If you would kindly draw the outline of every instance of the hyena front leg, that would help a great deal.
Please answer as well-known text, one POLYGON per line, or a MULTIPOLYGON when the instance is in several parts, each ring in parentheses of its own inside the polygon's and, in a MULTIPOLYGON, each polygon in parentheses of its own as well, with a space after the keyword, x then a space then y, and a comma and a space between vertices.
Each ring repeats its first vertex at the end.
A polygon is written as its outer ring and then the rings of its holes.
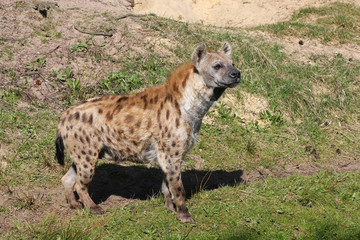
MULTIPOLYGON (((189 213, 185 203, 185 198, 186 194, 182 183, 181 176, 181 172, 180 168, 181 158, 171 158, 164 153, 160 152, 159 155, 159 162, 162 169, 164 171, 166 180, 168 184, 168 189, 171 194, 172 200, 176 207, 177 218, 183 222, 194 222, 193 218, 190 213, 189 213)), ((166 207, 171 211, 171 205, 169 202, 169 195, 166 188, 164 189, 164 180, 162 190, 165 190, 164 196, 166 203, 166 207), (170 205, 170 209, 168 208, 170 205)))
POLYGON ((165 202, 165 206, 169 211, 174 212, 176 211, 173 200, 172 199, 172 195, 169 189, 168 184, 166 177, 166 175, 165 174, 163 179, 162 186, 162 192, 164 196, 165 202))

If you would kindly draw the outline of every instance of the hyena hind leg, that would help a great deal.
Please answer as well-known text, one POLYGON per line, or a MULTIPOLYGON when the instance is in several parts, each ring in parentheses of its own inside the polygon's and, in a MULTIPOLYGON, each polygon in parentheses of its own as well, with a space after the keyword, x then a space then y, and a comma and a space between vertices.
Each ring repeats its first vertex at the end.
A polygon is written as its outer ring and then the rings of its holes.
POLYGON ((75 165, 74 164, 62 178, 61 180, 65 189, 65 194, 67 202, 69 203, 71 208, 81 208, 82 206, 80 202, 76 199, 74 192, 75 191, 74 186, 76 181, 76 177, 77 177, 75 169, 75 165))
POLYGON ((88 191, 88 187, 92 180, 95 170, 96 160, 97 162, 97 157, 92 157, 88 155, 85 159, 87 160, 81 163, 77 163, 77 175, 75 185, 75 189, 83 205, 91 211, 91 213, 98 214, 103 214, 104 210, 99 206, 93 202, 93 201, 90 197, 88 191), (95 164, 91 164, 91 163, 95 163, 95 164))

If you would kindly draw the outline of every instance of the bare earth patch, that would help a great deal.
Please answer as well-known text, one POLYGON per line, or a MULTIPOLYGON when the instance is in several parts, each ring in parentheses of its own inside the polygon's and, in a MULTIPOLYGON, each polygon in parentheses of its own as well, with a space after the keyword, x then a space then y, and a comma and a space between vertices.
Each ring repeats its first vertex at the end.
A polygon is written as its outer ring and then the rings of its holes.
MULTIPOLYGON (((254 26, 264 24, 269 24, 289 20, 294 11, 311 6, 316 7, 335 2, 337 0, 305 0, 301 1, 283 0, 270 1, 264 0, 186 0, 182 1, 172 0, 134 0, 134 11, 137 13, 154 13, 160 16, 190 22, 197 22, 219 26, 231 26, 235 27, 254 26)), ((360 4, 360 0, 350 0, 341 2, 354 2, 360 4)))

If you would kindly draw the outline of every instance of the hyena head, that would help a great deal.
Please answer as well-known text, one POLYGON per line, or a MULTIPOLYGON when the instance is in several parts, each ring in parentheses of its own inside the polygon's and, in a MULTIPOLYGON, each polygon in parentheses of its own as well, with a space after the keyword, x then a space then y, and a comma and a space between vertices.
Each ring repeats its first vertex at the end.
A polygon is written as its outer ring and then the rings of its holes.
POLYGON ((194 51, 192 57, 192 62, 196 69, 203 78, 206 85, 211 88, 222 88, 235 87, 240 81, 240 77, 241 75, 239 70, 235 68, 233 62, 231 58, 231 47, 229 43, 225 42, 221 48, 217 52, 207 51, 204 44, 199 45, 194 51))

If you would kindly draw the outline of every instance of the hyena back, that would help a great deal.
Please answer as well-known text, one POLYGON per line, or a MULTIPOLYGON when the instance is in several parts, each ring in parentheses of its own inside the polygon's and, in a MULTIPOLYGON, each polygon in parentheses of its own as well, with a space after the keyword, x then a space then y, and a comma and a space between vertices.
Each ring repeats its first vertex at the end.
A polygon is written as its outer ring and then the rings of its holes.
POLYGON ((240 81, 240 72, 235 68, 231 59, 231 46, 225 42, 218 52, 207 51, 205 45, 201 44, 194 50, 191 61, 180 67, 169 76, 165 84, 146 89, 138 94, 105 96, 91 99, 70 108, 62 114, 57 130, 56 147, 56 153, 59 163, 64 165, 64 149, 68 152, 73 163, 69 170, 62 178, 66 198, 72 208, 79 208, 83 205, 94 213, 103 213, 103 209, 93 202, 88 193, 88 187, 93 177, 98 159, 105 156, 118 160, 126 160, 148 162, 158 162, 164 174, 162 189, 164 195, 166 208, 177 213, 177 218, 183 222, 194 222, 185 204, 185 193, 181 178, 181 162, 184 156, 194 143, 204 116, 208 110, 221 95, 227 87, 235 87, 240 81), (79 197, 78 201, 75 196, 75 190, 79 197))

